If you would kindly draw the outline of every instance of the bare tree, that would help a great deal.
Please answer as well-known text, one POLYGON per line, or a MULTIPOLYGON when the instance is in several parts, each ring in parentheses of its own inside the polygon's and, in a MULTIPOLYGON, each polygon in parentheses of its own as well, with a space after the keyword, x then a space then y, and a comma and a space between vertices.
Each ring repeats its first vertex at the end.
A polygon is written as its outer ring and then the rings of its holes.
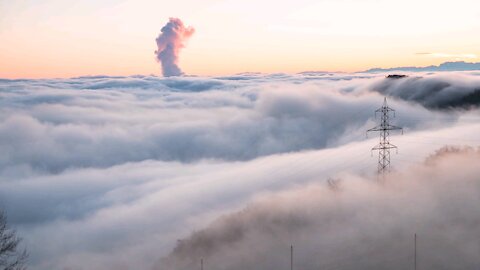
POLYGON ((7 224, 7 220, 4 212, 0 211, 0 270, 22 270, 26 269, 25 263, 28 255, 25 250, 21 251, 18 250, 18 246, 21 240, 18 236, 17 238, 15 231, 9 228, 7 224))

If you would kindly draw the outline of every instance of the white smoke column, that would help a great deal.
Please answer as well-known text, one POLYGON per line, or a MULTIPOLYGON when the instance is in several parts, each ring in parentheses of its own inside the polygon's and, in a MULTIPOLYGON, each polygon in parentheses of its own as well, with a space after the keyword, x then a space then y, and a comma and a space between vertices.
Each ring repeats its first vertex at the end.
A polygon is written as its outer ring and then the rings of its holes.
POLYGON ((162 66, 162 72, 164 76, 179 76, 183 74, 181 70, 178 65, 178 58, 180 49, 184 47, 184 43, 194 32, 194 28, 190 27, 185 27, 183 23, 180 19, 176 18, 170 18, 168 23, 161 29, 161 34, 156 38, 157 48, 155 52, 158 61, 160 61, 162 66))

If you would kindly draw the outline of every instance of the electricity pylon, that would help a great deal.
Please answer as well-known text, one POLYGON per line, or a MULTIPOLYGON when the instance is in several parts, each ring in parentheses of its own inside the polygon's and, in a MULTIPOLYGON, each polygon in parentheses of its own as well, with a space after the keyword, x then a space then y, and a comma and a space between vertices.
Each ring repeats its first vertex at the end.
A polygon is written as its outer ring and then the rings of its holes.
POLYGON ((380 125, 377 126, 366 131, 368 136, 368 132, 376 131, 380 132, 380 143, 373 148, 372 147, 372 151, 379 150, 378 165, 378 175, 384 177, 386 173, 390 171, 390 150, 398 147, 390 143, 389 139, 390 131, 395 130, 402 130, 403 135, 403 128, 394 126, 389 123, 390 113, 393 112, 393 117, 395 117, 395 110, 389 107, 388 108, 386 96, 382 107, 375 111, 375 118, 379 112, 381 117, 380 125))

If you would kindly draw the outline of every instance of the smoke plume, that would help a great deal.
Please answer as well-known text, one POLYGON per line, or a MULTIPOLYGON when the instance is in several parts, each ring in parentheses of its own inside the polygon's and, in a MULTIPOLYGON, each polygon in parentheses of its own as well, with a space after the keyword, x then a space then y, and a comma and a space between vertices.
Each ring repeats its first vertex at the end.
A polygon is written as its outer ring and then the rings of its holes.
POLYGON ((156 38, 157 48, 155 52, 157 59, 161 63, 162 67, 162 72, 164 76, 179 76, 183 74, 181 70, 178 65, 178 59, 180 50, 184 47, 184 42, 187 41, 194 32, 194 28, 190 27, 185 27, 183 23, 180 19, 176 18, 170 18, 168 23, 161 29, 161 34, 156 38))

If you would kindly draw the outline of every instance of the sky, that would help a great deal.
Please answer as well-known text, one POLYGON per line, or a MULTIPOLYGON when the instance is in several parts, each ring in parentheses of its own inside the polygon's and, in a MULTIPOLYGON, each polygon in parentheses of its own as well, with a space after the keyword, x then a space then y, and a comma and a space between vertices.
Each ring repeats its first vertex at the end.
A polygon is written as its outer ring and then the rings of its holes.
POLYGON ((310 70, 343 71, 350 72, 363 70, 374 67, 422 66, 451 61, 477 62, 480 54, 480 42, 477 37, 480 30, 480 2, 473 0, 443 1, 425 0, 420 1, 366 0, 288 0, 284 1, 186 0, 173 1, 129 0, 84 1, 54 0, 37 1, 33 0, 8 1, 0 0, 0 78, 46 78, 104 74, 105 75, 160 74, 160 65, 155 59, 155 39, 170 17, 177 17, 196 30, 180 54, 180 66, 187 75, 222 75, 246 72, 263 72, 267 73, 284 72, 292 73, 310 70))
POLYGON ((134 269, 195 269, 203 257, 208 270, 285 269, 290 245, 295 244, 295 269, 406 269, 412 265, 412 235, 419 233, 420 269, 478 269, 480 246, 479 212, 480 112, 480 71, 404 71, 404 78, 388 78, 386 72, 359 72, 373 67, 426 66, 451 61, 480 62, 480 5, 477 0, 438 1, 348 0, 289 0, 285 1, 225 0, 132 1, 0 0, 0 185, 0 206, 29 254, 28 270, 134 269), (379 183, 377 173, 378 155, 372 148, 379 143, 379 135, 365 132, 380 123, 375 111, 383 104, 385 96, 395 112, 391 124, 404 128, 388 137, 399 149, 391 152, 391 172, 379 183), (182 35, 174 35, 170 30, 182 25, 183 20, 182 35))

